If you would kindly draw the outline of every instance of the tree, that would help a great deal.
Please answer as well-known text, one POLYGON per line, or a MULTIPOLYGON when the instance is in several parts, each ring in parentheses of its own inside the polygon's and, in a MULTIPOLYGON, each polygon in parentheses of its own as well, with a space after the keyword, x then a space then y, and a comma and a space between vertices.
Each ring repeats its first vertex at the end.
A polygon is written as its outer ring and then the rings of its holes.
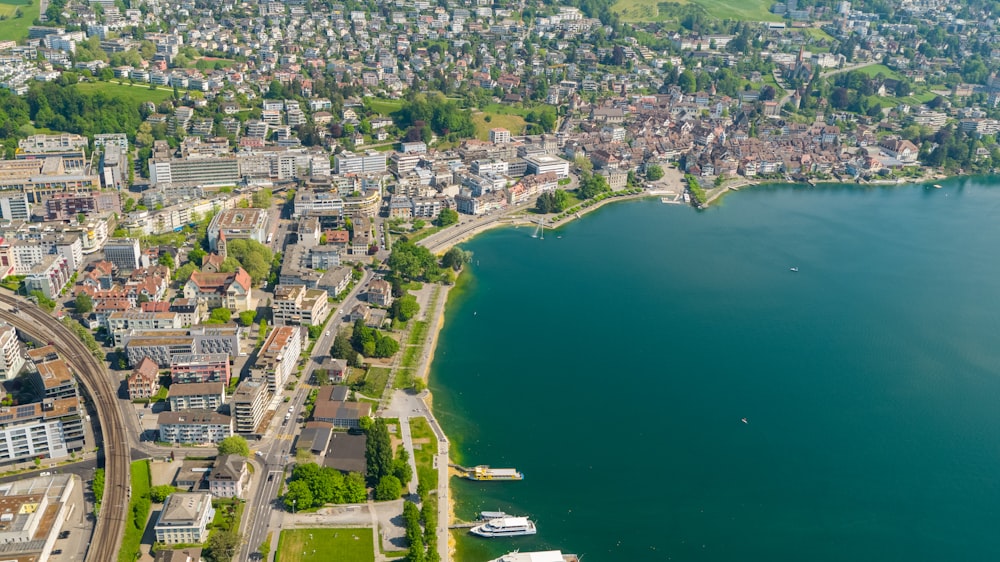
POLYGON ((93 299, 88 294, 80 292, 74 300, 74 305, 75 311, 79 314, 85 314, 91 312, 93 309, 93 299))
POLYGON ((256 311, 252 310, 248 310, 239 313, 239 318, 240 322, 243 326, 248 327, 252 325, 255 319, 256 315, 256 311))
POLYGON ((658 165, 651 165, 646 168, 646 172, 647 178, 651 181, 655 181, 660 179, 664 176, 664 172, 662 168, 658 165))
POLYGON ((412 468, 408 461, 408 455, 404 448, 400 448, 400 454, 398 458, 393 461, 392 470, 392 474, 404 485, 409 483, 413 476, 412 468))
POLYGON ((169 495, 175 493, 177 489, 169 485, 160 485, 158 486, 153 486, 150 490, 150 497, 153 502, 158 503, 163 503, 169 495))
POLYGON ((168 252, 163 252, 158 259, 158 264, 165 266, 171 269, 175 268, 175 262, 173 256, 168 252))
POLYGON ((380 335, 376 340, 374 350, 374 357, 381 358, 385 358, 393 356, 399 350, 399 345, 397 341, 389 336, 385 335, 380 335))
POLYGON ((419 305, 416 299, 413 295, 406 295, 393 301, 390 310, 392 317, 404 322, 415 316, 419 311, 419 305))
POLYGON ((220 307, 212 310, 206 324, 224 324, 230 322, 233 313, 227 308, 220 307))
POLYGON ((374 491, 374 496, 376 501, 389 501, 399 499, 402 492, 402 484, 396 476, 389 474, 380 479, 374 491))
POLYGON ((190 278, 194 271, 198 271, 198 267, 193 263, 190 262, 177 269, 174 273, 174 279, 183 283, 186 283, 190 278))
POLYGON ((296 510, 307 509, 313 506, 313 495, 308 483, 304 480, 295 480, 289 484, 283 502, 288 510, 296 510))
POLYGON ((391 443, 386 423, 383 418, 378 418, 373 423, 371 429, 368 433, 366 445, 366 458, 369 478, 373 482, 378 482, 385 476, 391 474, 393 457, 391 443))
POLYGON ((442 266, 456 271, 460 270, 463 266, 471 261, 471 253, 461 250, 458 246, 454 246, 448 250, 442 258, 442 266))
POLYGON ((254 240, 236 239, 227 242, 227 262, 232 258, 242 266, 251 277, 255 284, 267 278, 270 272, 273 255, 272 251, 266 246, 254 240))
POLYGON ((200 267, 202 265, 204 257, 207 255, 207 252, 199 246, 191 250, 187 255, 187 259, 200 267))
POLYGON ((269 189, 261 189, 261 190, 254 192, 252 196, 252 206, 256 208, 261 208, 263 209, 270 208, 273 203, 273 192, 269 189))
POLYGON ((426 248, 407 241, 395 243, 387 263, 392 272, 394 277, 404 280, 429 280, 437 276, 439 270, 436 257, 426 248))
POLYGON ((367 492, 363 476, 359 473, 355 472, 350 472, 344 480, 343 503, 362 503, 366 500, 367 492))
POLYGON ((235 454, 244 457, 249 457, 249 447, 245 438, 237 435, 235 436, 227 437, 219 442, 217 446, 218 455, 235 454))
POLYGON ((443 209, 439 214, 437 221, 437 226, 445 227, 459 222, 459 216, 456 210, 450 209, 443 209))
POLYGON ((586 199, 592 198, 600 194, 611 190, 604 176, 597 174, 586 174, 581 176, 580 185, 578 189, 580 196, 586 199))
POLYGON ((238 532, 230 530, 218 530, 211 534, 206 544, 205 557, 208 562, 231 562, 241 541, 241 537, 238 532))

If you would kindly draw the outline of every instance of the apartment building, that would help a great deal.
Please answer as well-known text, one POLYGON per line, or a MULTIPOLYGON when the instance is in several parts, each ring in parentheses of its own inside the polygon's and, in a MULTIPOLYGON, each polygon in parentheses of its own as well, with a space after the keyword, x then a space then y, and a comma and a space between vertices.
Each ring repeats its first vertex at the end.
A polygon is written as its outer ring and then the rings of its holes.
POLYGON ((207 382, 203 383, 186 383, 172 384, 169 389, 168 404, 170 411, 199 410, 217 410, 225 403, 226 397, 225 386, 220 382, 207 382))
POLYGON ((39 291, 46 297, 51 299, 58 295, 68 282, 72 274, 66 258, 60 255, 46 255, 40 263, 31 268, 25 277, 23 282, 26 290, 29 294, 34 291, 39 291))
POLYGON ((0 407, 0 463, 6 463, 41 458, 60 459, 83 449, 85 445, 83 421, 84 412, 76 398, 65 398, 61 399, 46 399, 40 402, 8 407, 0 407))
POLYGON ((270 334, 258 353, 256 361, 250 372, 252 378, 266 381, 272 394, 276 394, 281 392, 286 381, 296 367, 302 347, 302 328, 290 326, 277 326, 270 334))
POLYGON ((21 341, 18 339, 16 329, 11 325, 5 322, 0 321, 0 380, 6 380, 13 379, 21 370, 25 363, 25 358, 24 347, 21 341))
POLYGON ((147 312, 135 309, 126 311, 114 311, 107 316, 106 324, 115 346, 120 346, 123 335, 130 330, 145 330, 178 329, 182 328, 179 315, 172 312, 147 312))
POLYGON ((158 426, 160 441, 176 444, 188 443, 193 444, 202 444, 217 443, 222 440, 233 435, 233 420, 231 416, 220 414, 211 410, 188 410, 179 412, 171 411, 159 413, 158 426))
POLYGON ((208 479, 210 492, 213 497, 226 498, 243 498, 249 486, 250 477, 247 460, 237 454, 219 455, 212 470, 209 474, 208 479))
POLYGON ((266 210, 253 208, 237 208, 221 211, 214 216, 208 228, 207 235, 210 247, 214 251, 219 250, 220 237, 226 240, 249 239, 265 244, 268 227, 268 215, 266 210))
POLYGON ((172 383, 179 384, 218 382, 228 386, 231 378, 231 371, 229 355, 222 353, 199 353, 195 354, 182 354, 173 356, 170 365, 172 383))
POLYGON ((253 309, 252 288, 252 280, 249 274, 239 266, 234 272, 226 273, 211 273, 194 271, 183 289, 184 297, 195 301, 209 310, 217 308, 227 308, 235 313, 253 309))
POLYGON ((357 153, 349 151, 344 151, 334 156, 335 174, 341 174, 382 173, 387 170, 386 154, 372 150, 369 150, 364 153, 357 153))
POLYGON ((324 323, 330 311, 327 291, 320 289, 309 289, 302 285, 280 285, 275 288, 274 298, 272 302, 273 319, 275 326, 296 325, 318 325, 324 323))
POLYGON ((235 419, 235 429, 237 433, 245 435, 255 434, 265 413, 273 395, 269 389, 267 382, 262 380, 244 379, 238 385, 232 397, 232 409, 235 419))
POLYGON ((150 357, 162 368, 167 368, 171 365, 172 357, 176 355, 188 355, 198 353, 224 353, 231 357, 241 355, 240 346, 243 330, 234 324, 224 325, 201 325, 179 330, 130 330, 123 335, 122 340, 130 365, 135 365, 145 357, 150 357))
POLYGON ((143 357, 128 377, 126 383, 129 396, 131 400, 152 398, 160 389, 159 379, 159 371, 158 366, 155 361, 148 357, 143 357))

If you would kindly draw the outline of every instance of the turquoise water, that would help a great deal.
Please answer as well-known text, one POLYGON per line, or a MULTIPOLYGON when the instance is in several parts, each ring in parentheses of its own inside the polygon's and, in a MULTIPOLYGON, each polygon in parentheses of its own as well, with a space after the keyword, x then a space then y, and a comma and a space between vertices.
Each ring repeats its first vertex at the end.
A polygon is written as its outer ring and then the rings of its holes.
POLYGON ((476 254, 471 269, 452 294, 431 373, 435 412, 452 440, 454 461, 516 467, 526 474, 524 482, 480 483, 452 480, 459 518, 469 519, 480 509, 501 509, 537 520, 537 537, 487 541, 459 534, 456 560, 475 562, 515 549, 557 548, 584 555, 587 562, 630 560, 997 560, 1000 556, 1000 282, 1000 180, 977 179, 946 182, 943 189, 772 186, 743 191, 704 213, 651 200, 610 205, 538 240, 526 228, 491 231, 464 246, 476 254))

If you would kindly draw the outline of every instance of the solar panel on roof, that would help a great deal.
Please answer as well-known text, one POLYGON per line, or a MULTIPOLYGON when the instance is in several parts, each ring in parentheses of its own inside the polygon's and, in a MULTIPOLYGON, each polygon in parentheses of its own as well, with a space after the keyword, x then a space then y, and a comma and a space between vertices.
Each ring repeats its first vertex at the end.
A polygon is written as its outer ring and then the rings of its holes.
POLYGON ((17 417, 21 417, 33 415, 35 411, 35 407, 32 403, 32 405, 26 405, 18 406, 16 413, 17 417))

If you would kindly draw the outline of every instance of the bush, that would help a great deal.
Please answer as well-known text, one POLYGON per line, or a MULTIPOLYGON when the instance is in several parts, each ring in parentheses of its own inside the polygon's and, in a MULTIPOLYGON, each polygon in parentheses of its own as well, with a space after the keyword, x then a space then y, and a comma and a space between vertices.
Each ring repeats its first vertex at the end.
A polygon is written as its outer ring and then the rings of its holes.
POLYGON ((386 475, 381 478, 376 486, 374 496, 377 501, 388 501, 400 499, 402 491, 402 484, 396 476, 390 475, 386 475))

